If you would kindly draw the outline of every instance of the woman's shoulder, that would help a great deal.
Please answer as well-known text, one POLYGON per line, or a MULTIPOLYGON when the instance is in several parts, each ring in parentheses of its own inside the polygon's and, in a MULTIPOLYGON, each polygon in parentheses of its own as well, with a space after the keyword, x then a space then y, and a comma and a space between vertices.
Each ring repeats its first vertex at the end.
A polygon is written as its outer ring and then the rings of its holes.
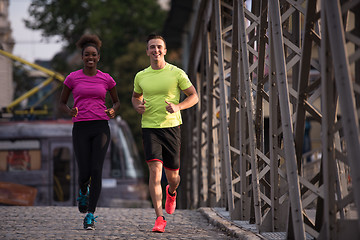
POLYGON ((100 71, 102 70, 97 70, 97 75, 100 76, 107 78, 110 78, 108 77, 112 78, 110 74, 105 72, 100 71))
POLYGON ((82 69, 80 69, 69 73, 68 77, 76 77, 82 74, 83 74, 83 73, 82 69))
POLYGON ((72 81, 77 78, 78 78, 82 71, 83 70, 75 70, 77 71, 70 72, 67 76, 65 80, 67 82, 72 81))
POLYGON ((111 84, 115 82, 115 81, 112 76, 108 73, 103 72, 100 70, 98 70, 96 76, 99 79, 101 79, 109 84, 109 83, 111 84))

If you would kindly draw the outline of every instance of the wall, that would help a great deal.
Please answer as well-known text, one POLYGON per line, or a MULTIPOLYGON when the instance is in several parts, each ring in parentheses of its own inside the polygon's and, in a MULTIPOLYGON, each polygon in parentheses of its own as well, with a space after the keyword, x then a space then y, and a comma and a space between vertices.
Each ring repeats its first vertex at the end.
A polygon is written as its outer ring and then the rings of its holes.
MULTIPOLYGON (((1 85, 0 92, 0 108, 7 106, 13 99, 14 88, 13 85, 13 75, 12 73, 13 69, 13 65, 12 60, 0 55, 0 87, 1 85)), ((3 50, 11 53, 13 49, 14 43, 12 36, 12 32, 10 24, 8 20, 8 14, 9 0, 0 0, 0 48, 3 50)))

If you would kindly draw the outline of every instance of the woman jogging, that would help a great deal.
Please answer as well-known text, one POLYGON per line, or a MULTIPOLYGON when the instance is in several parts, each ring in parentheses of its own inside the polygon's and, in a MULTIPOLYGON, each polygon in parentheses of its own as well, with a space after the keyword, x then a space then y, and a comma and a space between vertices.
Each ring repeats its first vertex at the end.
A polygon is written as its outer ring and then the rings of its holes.
POLYGON ((66 77, 60 99, 60 109, 72 117, 73 125, 72 136, 75 155, 78 166, 78 181, 79 187, 78 208, 81 213, 87 213, 83 223, 85 229, 91 230, 95 230, 95 219, 94 214, 101 190, 102 182, 102 172, 104 159, 110 142, 110 133, 108 120, 115 117, 115 112, 119 109, 120 105, 115 85, 114 79, 108 74, 104 73, 97 69, 97 64, 100 59, 100 54, 101 40, 95 35, 83 35, 77 43, 77 45, 81 50, 83 65, 83 69, 72 72, 66 77), (106 93, 109 91, 113 104, 112 108, 106 109, 105 103, 106 93), (66 105, 71 92, 74 100, 74 105, 71 109, 66 105))

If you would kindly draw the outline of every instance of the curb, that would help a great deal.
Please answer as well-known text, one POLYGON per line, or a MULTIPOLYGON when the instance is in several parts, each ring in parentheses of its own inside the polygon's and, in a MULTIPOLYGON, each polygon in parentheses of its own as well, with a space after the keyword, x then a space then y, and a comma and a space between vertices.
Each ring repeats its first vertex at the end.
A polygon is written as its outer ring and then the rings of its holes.
POLYGON ((264 238, 252 232, 245 230, 242 229, 230 221, 227 220, 217 214, 212 208, 207 208, 203 207, 198 209, 199 212, 207 218, 210 223, 231 235, 233 237, 235 237, 244 240, 263 240, 264 238))

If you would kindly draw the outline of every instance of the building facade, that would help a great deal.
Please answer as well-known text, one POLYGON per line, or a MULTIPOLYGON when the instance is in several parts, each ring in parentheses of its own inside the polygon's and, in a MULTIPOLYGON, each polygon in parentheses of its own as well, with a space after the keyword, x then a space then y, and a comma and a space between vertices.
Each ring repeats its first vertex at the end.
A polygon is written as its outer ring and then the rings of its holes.
MULTIPOLYGON (((0 55, 0 103, 0 108, 7 106, 13 99, 14 88, 13 85, 13 64, 12 60, 0 55)), ((8 19, 9 0, 0 0, 0 49, 4 50, 11 53, 13 50, 14 44, 14 40, 12 37, 12 32, 10 23, 8 19)))

